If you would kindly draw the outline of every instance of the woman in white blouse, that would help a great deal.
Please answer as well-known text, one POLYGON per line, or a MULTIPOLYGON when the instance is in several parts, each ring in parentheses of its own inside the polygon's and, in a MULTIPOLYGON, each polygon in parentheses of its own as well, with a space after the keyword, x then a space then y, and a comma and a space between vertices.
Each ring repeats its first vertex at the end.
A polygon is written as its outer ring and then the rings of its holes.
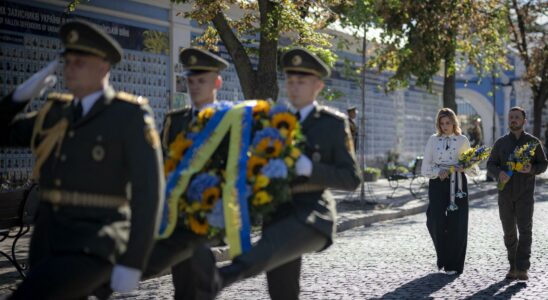
MULTIPOLYGON (((450 275, 459 274, 463 272, 467 244, 468 222, 468 197, 467 180, 463 168, 457 165, 460 154, 470 148, 469 140, 462 133, 456 114, 450 108, 442 108, 438 113, 436 119, 436 133, 430 137, 426 146, 422 166, 422 174, 430 179, 429 184, 429 204, 427 212, 427 226, 436 250, 438 269, 443 270, 450 275)), ((476 167, 466 171, 468 173, 475 173, 476 167)))

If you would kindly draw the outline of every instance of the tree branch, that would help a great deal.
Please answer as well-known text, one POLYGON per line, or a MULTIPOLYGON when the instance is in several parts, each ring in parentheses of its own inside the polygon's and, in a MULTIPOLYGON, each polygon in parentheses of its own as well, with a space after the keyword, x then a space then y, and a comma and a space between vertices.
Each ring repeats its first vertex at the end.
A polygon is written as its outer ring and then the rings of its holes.
POLYGON ((527 51, 528 47, 527 38, 526 39, 527 32, 525 26, 524 16, 522 15, 522 11, 519 6, 517 2, 517 0, 512 0, 513 5, 516 12, 516 16, 519 30, 521 39, 520 43, 518 39, 516 44, 521 44, 522 51, 520 51, 523 60, 526 68, 528 70, 530 66, 530 62, 529 55, 527 51))
POLYGON ((212 22, 218 32, 220 37, 233 60, 244 95, 245 98, 252 98, 255 82, 255 72, 252 67, 250 58, 246 52, 244 47, 241 42, 232 30, 223 12, 218 12, 212 20, 212 22))

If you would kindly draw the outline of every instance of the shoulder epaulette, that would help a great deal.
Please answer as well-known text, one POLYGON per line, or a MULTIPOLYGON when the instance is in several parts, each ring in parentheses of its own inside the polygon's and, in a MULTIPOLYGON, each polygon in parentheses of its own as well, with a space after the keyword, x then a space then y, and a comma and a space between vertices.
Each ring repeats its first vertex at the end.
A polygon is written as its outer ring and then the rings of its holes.
POLYGON ((122 93, 121 91, 116 93, 116 99, 134 104, 139 105, 144 105, 148 104, 148 99, 144 97, 140 96, 137 96, 129 93, 123 92, 122 93))
POLYGON ((340 112, 335 109, 328 106, 319 106, 318 109, 319 112, 326 115, 334 117, 341 120, 345 120, 347 117, 346 115, 340 112))
POLYGON ((193 108, 190 106, 184 106, 186 107, 174 109, 169 111, 166 115, 170 116, 172 115, 176 115, 185 113, 191 110, 193 108))
POLYGON ((47 100, 59 101, 64 102, 69 102, 73 100, 74 98, 75 97, 71 94, 65 93, 52 92, 54 93, 49 93, 47 96, 47 100))

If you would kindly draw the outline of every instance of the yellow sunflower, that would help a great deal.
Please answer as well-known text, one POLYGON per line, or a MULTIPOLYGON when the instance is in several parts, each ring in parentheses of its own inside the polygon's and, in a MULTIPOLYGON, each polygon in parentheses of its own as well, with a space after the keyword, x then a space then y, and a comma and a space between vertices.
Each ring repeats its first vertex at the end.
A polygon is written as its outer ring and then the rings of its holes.
POLYGON ((221 193, 220 189, 218 187, 212 186, 214 187, 207 188, 202 194, 202 208, 207 210, 211 210, 214 206, 216 202, 220 197, 221 193))
POLYGON ((211 107, 209 107, 202 110, 198 113, 198 120, 202 122, 206 120, 208 120, 212 117, 215 112, 215 110, 211 107))
POLYGON ((268 115, 268 114, 270 110, 270 105, 267 101, 263 100, 258 100, 255 106, 253 107, 252 112, 254 116, 256 116, 257 119, 261 114, 268 115))
POLYGON ((272 200, 272 196, 270 195, 265 191, 261 191, 257 193, 256 193, 252 201, 252 203, 254 206, 258 206, 266 204, 271 202, 272 200))
POLYGON ((290 132, 292 131, 296 128, 297 120, 295 116, 291 113, 287 112, 282 112, 284 113, 279 113, 275 114, 272 118, 272 127, 273 127, 279 130, 284 129, 288 131, 286 132, 290 132))
POLYGON ((268 156, 269 157, 278 157, 283 149, 283 145, 281 141, 276 139, 276 140, 271 141, 273 140, 269 138, 263 138, 257 145, 256 149, 258 153, 262 153, 268 156))
POLYGON ((185 138, 182 133, 179 133, 176 137, 174 141, 170 144, 169 151, 169 157, 174 158, 172 159, 180 160, 181 158, 184 154, 186 150, 188 150, 192 144, 192 140, 188 139, 185 138))
POLYGON ((269 162, 264 158, 256 156, 251 156, 248 161, 247 166, 247 177, 250 178, 258 174, 262 168, 264 166, 269 162))
POLYGON ((207 219, 203 218, 196 218, 193 214, 188 217, 190 227, 193 232, 199 235, 206 235, 208 232, 208 224, 207 219))

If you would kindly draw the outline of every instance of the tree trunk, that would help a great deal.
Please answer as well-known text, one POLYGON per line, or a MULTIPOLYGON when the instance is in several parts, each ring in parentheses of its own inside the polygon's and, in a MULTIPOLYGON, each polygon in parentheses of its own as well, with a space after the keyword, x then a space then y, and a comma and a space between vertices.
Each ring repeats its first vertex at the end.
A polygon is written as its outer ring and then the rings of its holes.
MULTIPOLYGON (((533 105, 534 109, 533 116, 534 114, 533 129, 533 136, 540 137, 541 132, 543 111, 548 100, 548 54, 544 59, 543 65, 540 72, 541 76, 541 81, 538 86, 532 86, 533 92, 533 105)), ((544 53, 548 53, 548 47, 546 47, 544 53)))
POLYGON ((253 69, 250 58, 241 42, 232 30, 228 22, 224 13, 220 12, 215 15, 212 22, 232 59, 239 79, 242 90, 246 99, 252 99, 254 95, 256 73, 253 69))
POLYGON ((543 115, 544 107, 547 102, 548 98, 548 80, 544 80, 541 84, 538 90, 534 95, 533 100, 533 119, 534 117, 533 124, 533 135, 540 138, 543 120, 542 119, 543 115))
POLYGON ((271 99, 275 101, 277 98, 279 89, 277 79, 278 53, 277 49, 278 45, 278 16, 271 16, 274 12, 276 7, 278 4, 268 0, 260 0, 259 5, 261 29, 260 35, 259 54, 258 60, 257 75, 255 78, 254 88, 252 97, 256 99, 271 99), (272 19, 272 24, 268 23, 270 18, 272 19), (272 34, 273 31, 277 34, 272 34))
POLYGON ((443 106, 446 108, 451 108, 457 114, 456 95, 456 83, 455 72, 450 71, 453 60, 447 60, 447 58, 445 62, 444 73, 443 98, 443 106))

